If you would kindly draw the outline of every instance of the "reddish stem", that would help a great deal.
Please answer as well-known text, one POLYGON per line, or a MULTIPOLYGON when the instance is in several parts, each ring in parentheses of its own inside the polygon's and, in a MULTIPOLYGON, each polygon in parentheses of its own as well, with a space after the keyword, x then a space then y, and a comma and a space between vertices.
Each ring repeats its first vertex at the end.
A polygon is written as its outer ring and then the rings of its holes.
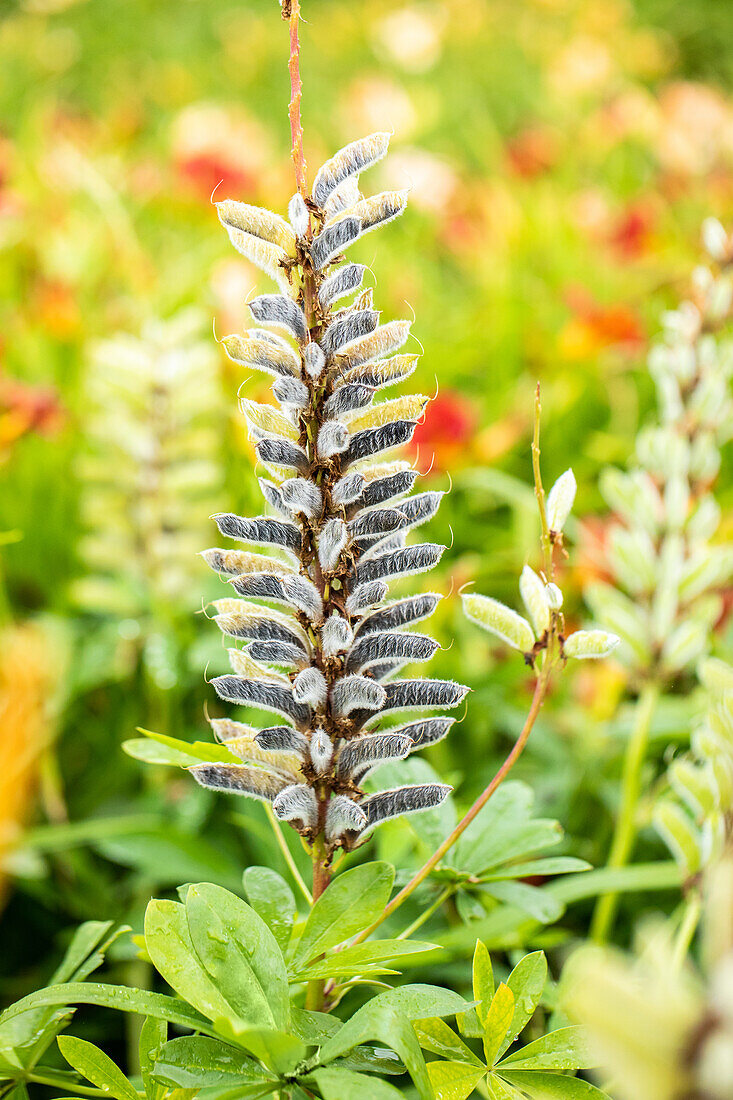
POLYGON ((300 0, 290 0, 288 11, 290 38, 290 48, 289 69, 291 85, 291 98, 288 111, 291 131, 291 155, 295 170, 296 186, 302 197, 306 199, 306 164, 304 154, 301 115, 302 83, 300 73, 300 51, 299 36, 300 0))

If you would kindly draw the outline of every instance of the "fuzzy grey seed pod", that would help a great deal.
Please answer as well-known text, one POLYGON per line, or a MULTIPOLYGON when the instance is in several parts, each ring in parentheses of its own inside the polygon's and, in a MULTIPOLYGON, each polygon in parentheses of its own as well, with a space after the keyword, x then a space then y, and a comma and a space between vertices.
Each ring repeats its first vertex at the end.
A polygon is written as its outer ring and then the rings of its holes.
POLYGON ((300 193, 296 192, 292 197, 288 205, 288 214, 289 220, 296 237, 300 239, 304 238, 307 232, 309 224, 309 214, 308 209, 300 193))
POLYGON ((310 758, 316 774, 321 775, 325 774, 331 763, 333 756, 333 742, 324 729, 318 727, 311 736, 310 745, 310 758))
POLYGON ((325 308, 329 308, 341 298, 357 290, 361 285, 366 268, 363 264, 348 263, 336 270, 323 280, 319 292, 319 298, 321 305, 325 308))
POLYGON ((373 680, 357 675, 349 675, 337 680, 331 691, 331 709, 333 714, 338 717, 347 717, 352 711, 365 709, 375 711, 381 708, 386 698, 386 692, 384 687, 373 680))
POLYGON ((342 520, 335 518, 328 521, 321 530, 318 542, 318 552, 319 562, 323 571, 329 573, 333 571, 338 564, 341 553, 347 543, 348 535, 346 525, 342 520))
POLYGON ((308 753, 308 740, 303 734, 289 726, 276 726, 266 728, 257 732, 254 739, 258 745, 269 752, 278 753, 292 753, 302 758, 308 753))
POLYGON ((316 827, 318 811, 316 798, 312 788, 304 784, 295 784, 287 787, 279 792, 273 802, 273 811, 279 820, 301 822, 303 827, 308 831, 316 827))
POLYGON ((332 500, 339 506, 344 506, 354 502, 360 497, 364 490, 365 480, 362 474, 356 473, 352 473, 344 476, 336 482, 332 491, 332 500))
POLYGON ((322 375, 325 365, 325 357, 323 351, 317 343, 312 342, 306 345, 303 354, 303 359, 306 372, 310 378, 316 380, 322 375))
POLYGON ((302 514, 311 519, 319 515, 322 509, 323 501, 320 489, 310 480, 299 477, 285 480, 281 486, 282 500, 293 515, 302 514))
POLYGON ((338 420, 327 420, 320 428, 317 440, 317 451, 320 458, 327 459, 345 451, 349 442, 349 436, 348 427, 338 420))
POLYGON ((348 621, 334 611, 324 622, 321 632, 321 645, 324 656, 333 657, 346 651, 353 642, 353 630, 348 621))
POLYGON ((323 674, 317 667, 311 667, 302 670, 296 677, 292 684, 293 696, 296 702, 306 704, 315 710, 325 704, 327 696, 327 683, 323 674))
POLYGON ((366 815, 357 802, 343 795, 336 795, 328 803, 325 834, 327 843, 334 844, 347 834, 360 832, 368 824, 366 815))
POLYGON ((298 305, 285 295, 266 294, 253 299, 248 303, 250 311, 257 321, 269 324, 283 329, 302 342, 307 339, 308 331, 306 319, 302 310, 298 305))
POLYGON ((438 806, 443 802, 451 790, 450 786, 442 784, 428 784, 417 786, 406 786, 377 793, 368 797, 360 805, 367 817, 366 830, 394 817, 438 806))

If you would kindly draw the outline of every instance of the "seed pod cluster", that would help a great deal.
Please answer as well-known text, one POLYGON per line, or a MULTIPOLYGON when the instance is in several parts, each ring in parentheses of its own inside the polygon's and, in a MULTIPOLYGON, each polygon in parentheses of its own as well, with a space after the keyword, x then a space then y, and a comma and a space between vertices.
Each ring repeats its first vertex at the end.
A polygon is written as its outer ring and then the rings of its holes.
POLYGON ((362 289, 365 266, 346 261, 342 251, 363 235, 401 214, 407 194, 393 191, 365 199, 359 192, 359 174, 387 153, 388 135, 381 132, 346 146, 318 170, 311 197, 292 196, 288 219, 229 200, 218 204, 219 215, 236 249, 274 278, 280 292, 260 295, 248 304, 256 327, 222 341, 232 361, 270 375, 278 406, 244 401, 241 406, 259 459, 267 474, 259 480, 270 514, 249 519, 225 513, 214 517, 222 535, 245 546, 205 551, 210 566, 227 577, 235 595, 216 602, 216 623, 238 646, 230 651, 233 672, 212 681, 221 700, 272 711, 278 724, 259 730, 228 719, 213 721, 214 732, 243 764, 206 763, 190 769, 199 783, 271 802, 275 813, 310 840, 320 837, 328 851, 356 846, 375 825, 392 817, 438 805, 450 789, 442 784, 407 786, 368 795, 361 787, 366 776, 380 763, 402 759, 448 734, 452 718, 414 717, 414 712, 455 708, 468 689, 452 681, 395 678, 406 665, 429 660, 438 646, 429 636, 410 628, 430 617, 441 597, 431 593, 387 599, 391 582, 433 568, 445 548, 429 542, 406 544, 411 532, 436 514, 442 493, 430 491, 410 495, 417 475, 398 450, 411 439, 428 400, 423 394, 380 400, 382 390, 408 378, 418 357, 401 351, 410 334, 409 320, 382 321, 369 289, 362 289), (413 720, 380 728, 381 719, 411 715, 413 720))
POLYGON ((733 291, 733 245, 720 224, 710 218, 702 229, 710 263, 695 269, 691 298, 663 317, 663 336, 653 348, 648 361, 658 395, 658 417, 637 436, 636 461, 630 470, 606 469, 601 481, 602 491, 615 516, 608 543, 608 564, 614 583, 593 584, 585 593, 594 615, 623 639, 618 653, 639 678, 670 678, 693 665, 709 648, 710 634, 723 609, 718 593, 733 574, 733 548, 715 540, 721 511, 712 491, 721 461, 720 447, 733 436, 733 400, 730 394, 733 343, 729 329, 733 291))

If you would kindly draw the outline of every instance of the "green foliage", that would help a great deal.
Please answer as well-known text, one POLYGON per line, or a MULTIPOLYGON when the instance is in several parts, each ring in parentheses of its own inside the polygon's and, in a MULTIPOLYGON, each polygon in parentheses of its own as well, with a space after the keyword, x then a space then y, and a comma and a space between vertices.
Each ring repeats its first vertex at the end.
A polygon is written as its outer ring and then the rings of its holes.
POLYGON ((557 1097, 602 1097, 606 1095, 589 1083, 571 1075, 594 1065, 582 1028, 570 1026, 551 1031, 507 1054, 536 1013, 547 980, 547 964, 543 952, 532 953, 519 961, 507 978, 494 989, 490 958, 484 945, 478 940, 473 963, 473 986, 476 999, 475 1013, 457 1015, 459 1032, 466 1040, 481 1038, 484 1056, 479 1055, 442 1020, 430 1019, 416 1021, 414 1028, 421 1048, 440 1057, 426 1066, 437 1100, 465 1100, 483 1080, 491 1097, 530 1097, 534 1100, 557 1097))

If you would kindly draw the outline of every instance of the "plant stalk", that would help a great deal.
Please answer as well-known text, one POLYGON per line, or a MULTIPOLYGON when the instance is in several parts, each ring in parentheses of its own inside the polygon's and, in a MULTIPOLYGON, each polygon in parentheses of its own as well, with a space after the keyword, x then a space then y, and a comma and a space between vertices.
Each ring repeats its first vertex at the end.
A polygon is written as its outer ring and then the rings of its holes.
MULTIPOLYGON (((626 865, 631 854, 636 834, 636 818, 641 789, 641 777, 646 755, 651 725, 660 692, 660 684, 656 681, 650 681, 644 688, 637 701, 634 723, 627 747, 623 767, 621 804, 607 865, 610 868, 620 868, 626 865)), ((611 932, 618 904, 618 893, 606 893, 598 900, 592 920, 590 938, 597 943, 605 943, 611 932)))
POLYGON ((537 680, 530 709, 521 732, 508 756, 488 785, 449 835, 420 869, 387 906, 377 920, 355 938, 352 942, 356 944, 364 941, 390 916, 396 911, 428 876, 476 817, 506 777, 518 759, 525 747, 546 695, 549 679, 551 663, 547 660, 537 680))
POLYGON ((300 16, 300 0, 289 0, 283 6, 284 16, 289 20, 290 45, 289 70, 291 85, 291 98, 288 111, 291 131, 291 156, 293 161, 297 188, 302 197, 306 199, 306 166, 303 143, 303 131, 301 117, 302 82, 300 72, 300 49, 298 27, 300 16))

